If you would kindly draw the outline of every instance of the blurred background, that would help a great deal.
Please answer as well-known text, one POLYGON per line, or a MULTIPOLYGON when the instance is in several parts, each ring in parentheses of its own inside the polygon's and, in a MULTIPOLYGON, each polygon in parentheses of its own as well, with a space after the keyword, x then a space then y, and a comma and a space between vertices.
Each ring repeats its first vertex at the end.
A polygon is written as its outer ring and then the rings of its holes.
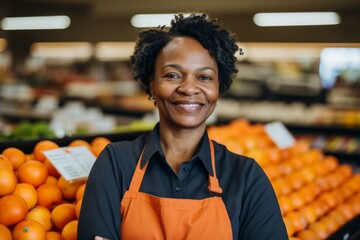
MULTIPOLYGON (((237 35, 239 46, 244 54, 236 54, 238 72, 229 91, 222 95, 215 111, 208 121, 210 137, 226 146, 231 151, 251 157, 257 161, 269 178, 276 193, 290 240, 306 239, 351 240, 360 239, 360 30, 360 0, 223 0, 219 1, 189 0, 176 1, 154 0, 0 0, 0 154, 0 188, 13 181, 27 161, 35 159, 44 162, 50 176, 55 177, 59 187, 67 188, 61 176, 48 159, 44 159, 43 150, 69 146, 87 146, 96 157, 110 141, 131 140, 152 129, 158 120, 157 110, 133 78, 129 58, 132 54, 138 33, 143 29, 137 19, 144 14, 162 14, 184 12, 208 13, 211 18, 218 18, 222 24, 237 35), (274 138, 284 137, 279 144, 275 144, 274 138), (13 170, 4 167, 8 159, 13 170), (277 126, 271 135, 268 126, 277 126), (290 133, 281 131, 283 124, 290 133), (277 13, 278 20, 268 13, 277 13)), ((61 229, 51 225, 47 230, 57 231, 59 236, 61 229)), ((76 227, 72 229, 73 237, 64 239, 76 239, 76 227)), ((155 26, 169 24, 169 20, 160 23, 156 21, 155 26)), ((76 192, 76 210, 81 202, 76 192)), ((33 171, 25 176, 30 179, 37 172, 33 171)), ((73 195, 64 201, 75 203, 73 195)), ((16 185, 12 184, 14 188, 1 195, 11 194, 16 185)), ((13 222, 6 225, 13 230, 13 222)), ((12 218, 7 215, 1 219, 6 220, 12 218)), ((78 186, 70 189, 82 189, 78 186)))
MULTIPOLYGON (((310 141, 313 145, 347 159, 354 158, 358 159, 360 155, 360 32, 357 27, 360 20, 360 2, 356 0, 324 0, 314 1, 308 0, 296 1, 274 0, 270 2, 265 0, 181 1, 170 2, 162 0, 147 1, 87 0, 10 0, 0 2, 0 127, 1 139, 5 142, 22 138, 51 137, 64 137, 85 134, 104 134, 149 129, 157 120, 156 112, 137 82, 133 80, 129 60, 137 35, 142 29, 132 25, 133 15, 140 14, 190 12, 206 12, 213 18, 219 18, 223 25, 236 34, 244 55, 238 55, 238 73, 230 90, 222 96, 211 124, 221 124, 237 118, 244 118, 253 122, 266 123, 276 121, 282 121, 296 137, 310 141), (330 25, 290 26, 262 26, 255 22, 255 14, 271 12, 319 12, 331 12, 337 15, 337 22, 330 25), (66 16, 65 27, 58 29, 37 29, 13 30, 5 26, 10 18, 30 16, 66 16)), ((29 25, 37 21, 25 19, 25 23, 29 25)), ((308 17, 296 17, 303 20, 308 17)))

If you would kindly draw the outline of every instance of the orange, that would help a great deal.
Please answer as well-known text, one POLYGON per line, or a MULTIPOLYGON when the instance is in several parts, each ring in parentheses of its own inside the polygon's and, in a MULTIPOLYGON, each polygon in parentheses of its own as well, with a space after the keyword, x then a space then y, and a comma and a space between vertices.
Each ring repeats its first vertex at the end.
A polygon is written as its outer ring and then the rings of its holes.
POLYGON ((45 207, 41 206, 37 206, 35 207, 29 211, 26 217, 26 219, 31 220, 33 220, 41 224, 43 228, 47 231, 51 230, 53 223, 52 224, 51 214, 50 210, 45 207))
POLYGON ((10 194, 0 198, 0 224, 2 224, 6 226, 10 226, 15 224, 25 219, 26 215, 28 211, 27 205, 24 199, 21 197, 17 195, 13 194, 10 194))
POLYGON ((308 228, 308 229, 313 231, 317 234, 319 239, 326 239, 330 235, 328 230, 327 229, 326 222, 324 221, 316 221, 318 222, 311 223, 308 228))
POLYGON ((346 178, 349 178, 353 173, 353 169, 351 165, 347 164, 341 164, 337 169, 337 171, 338 173, 346 178))
POLYGON ((51 214, 53 221, 54 224, 57 229, 62 230, 66 224, 72 221, 77 219, 76 214, 75 205, 71 203, 62 203, 57 206, 52 210, 51 214))
POLYGON ((17 182, 17 178, 13 170, 7 167, 0 167, 0 197, 5 195, 10 194, 15 190, 17 182))
POLYGON ((41 224, 35 221, 31 220, 25 220, 20 222, 13 228, 12 235, 14 240, 35 240, 33 239, 40 240, 46 240, 46 233, 44 229, 41 224))
POLYGON ((307 185, 308 186, 305 186, 298 190, 300 193, 301 191, 301 193, 304 198, 305 204, 309 203, 314 200, 314 199, 316 196, 312 189, 307 185))
POLYGON ((333 210, 327 215, 330 216, 337 222, 338 226, 341 226, 347 222, 346 218, 345 217, 340 211, 335 209, 336 210, 333 210))
POLYGON ((43 151, 50 150, 54 149, 59 148, 58 144, 50 140, 40 140, 35 146, 33 152, 35 160, 42 162, 46 159, 46 157, 43 153, 43 151))
POLYGON ((278 196, 285 195, 289 194, 292 190, 292 188, 290 184, 286 179, 282 178, 278 179, 273 183, 274 190, 277 195, 278 196))
POLYGON ((22 164, 18 171, 18 175, 20 182, 28 183, 36 187, 40 185, 45 182, 48 175, 48 172, 46 167, 43 163, 33 160, 29 160, 22 164))
POLYGON ((305 167, 300 170, 300 173, 302 177, 305 181, 307 183, 309 183, 313 181, 316 177, 316 175, 312 167, 305 167))
POLYGON ((65 225, 63 229, 61 234, 62 238, 62 240, 77 240, 77 234, 78 220, 73 220, 65 225))
POLYGON ((6 167, 12 169, 13 169, 13 165, 12 164, 5 156, 0 154, 0 167, 6 167))
POLYGON ((264 167, 263 168, 263 169, 267 176, 270 180, 273 180, 281 176, 281 174, 279 170, 278 169, 277 165, 273 165, 272 164, 268 165, 264 167))
POLYGON ((299 210, 300 214, 305 217, 305 218, 308 223, 312 223, 316 221, 318 217, 315 207, 311 205, 307 205, 299 210))
POLYGON ((57 185, 52 183, 45 183, 41 185, 37 188, 38 205, 43 206, 51 210, 52 209, 57 205, 61 203, 63 198, 62 196, 62 192, 61 191, 57 185))
POLYGON ((76 194, 76 200, 77 202, 83 198, 81 197, 83 197, 86 185, 86 183, 84 183, 77 189, 76 194))
POLYGON ((91 148, 90 142, 89 144, 87 141, 80 139, 77 139, 73 140, 71 143, 70 141, 69 147, 84 146, 88 147, 90 150, 91 148))
POLYGON ((287 231, 287 233, 289 237, 292 236, 295 232, 295 230, 293 222, 291 219, 285 216, 284 218, 283 216, 283 220, 287 231))
POLYGON ((60 177, 60 173, 58 171, 50 161, 51 160, 45 159, 44 162, 43 162, 46 167, 48 171, 48 175, 51 176, 55 177, 56 178, 60 177))
POLYGON ((49 175, 46 180, 45 183, 49 183, 57 185, 57 178, 56 178, 53 176, 51 176, 49 175))
POLYGON ((273 163, 278 163, 282 160, 281 158, 281 154, 280 150, 276 147, 267 147, 269 148, 265 148, 267 149, 265 150, 270 162, 273 163))
POLYGON ((339 166, 339 162, 337 158, 334 156, 326 156, 324 160, 323 161, 327 167, 329 171, 334 171, 339 166))
POLYGON ((66 181, 64 177, 62 176, 58 179, 57 184, 58 188, 59 187, 62 192, 64 198, 70 200, 71 200, 75 199, 76 195, 76 193, 79 187, 84 184, 84 181, 80 181, 72 182, 66 181))
POLYGON ((315 183, 316 183, 320 186, 322 191, 326 191, 330 189, 331 187, 328 180, 326 179, 328 179, 327 176, 320 176, 316 178, 315 183))
POLYGON ((37 192, 34 186, 30 184, 26 183, 18 183, 13 193, 14 194, 21 196, 26 202, 28 207, 28 210, 32 209, 36 204, 37 202, 37 192))
POLYGON ((10 230, 5 225, 1 224, 0 225, 0 239, 3 240, 12 240, 12 235, 10 230))
POLYGON ((321 195, 320 195, 318 199, 323 201, 328 207, 330 209, 334 208, 337 204, 336 196, 331 192, 326 192, 321 195))
POLYGON ((81 199, 76 203, 75 207, 75 211, 77 219, 79 219, 81 209, 82 203, 82 199, 81 199))
POLYGON ((340 226, 335 218, 336 217, 333 217, 328 215, 324 217, 323 217, 320 221, 326 222, 325 223, 327 227, 327 229, 330 234, 335 232, 340 226))
POLYGON ((346 203, 344 204, 343 204, 337 207, 337 211, 341 211, 340 212, 346 219, 348 221, 352 219, 354 217, 355 213, 354 209, 352 209, 351 205, 350 205, 346 203))
POLYGON ((100 153, 106 146, 108 144, 111 142, 108 138, 102 137, 95 137, 91 142, 91 150, 95 156, 98 156, 100 153))
POLYGON ((29 153, 31 154, 25 154, 25 161, 32 160, 34 160, 34 156, 33 153, 29 153))
POLYGON ((278 199, 278 201, 282 215, 284 215, 289 212, 293 210, 293 206, 292 206, 290 198, 287 196, 280 196, 278 199))
POLYGON ((306 219, 300 212, 294 211, 285 215, 285 217, 291 221, 293 225, 295 233, 305 229, 308 223, 307 223, 306 219))
POLYGON ((15 170, 19 169, 19 168, 25 161, 25 156, 24 152, 17 148, 13 147, 9 147, 5 149, 4 149, 2 153, 12 164, 14 169, 15 170))
POLYGON ((61 233, 54 231, 49 231, 47 232, 46 233, 46 240, 62 240, 61 237, 61 233))
POLYGON ((286 177, 286 179, 294 190, 300 189, 306 182, 306 180, 302 177, 301 173, 297 172, 286 177))
POLYGON ((312 230, 308 229, 304 229, 306 230, 303 230, 297 233, 296 235, 299 239, 304 240, 320 240, 320 239, 317 234, 317 233, 312 230))
POLYGON ((278 165, 279 171, 280 171, 282 175, 287 175, 291 174, 294 170, 294 167, 292 163, 290 162, 292 161, 285 161, 278 165))
POLYGON ((267 166, 270 162, 270 160, 268 156, 266 151, 259 148, 250 148, 246 153, 247 156, 254 159, 261 167, 267 166))

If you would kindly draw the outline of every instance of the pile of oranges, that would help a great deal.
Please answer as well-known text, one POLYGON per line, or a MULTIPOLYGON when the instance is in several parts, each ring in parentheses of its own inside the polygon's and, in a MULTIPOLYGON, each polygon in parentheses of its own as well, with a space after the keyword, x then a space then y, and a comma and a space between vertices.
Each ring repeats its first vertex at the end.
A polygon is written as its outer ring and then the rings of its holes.
MULTIPOLYGON (((298 141, 291 147, 284 149, 278 149, 265 131, 263 124, 252 124, 243 119, 237 119, 225 125, 209 126, 209 137, 225 145, 233 152, 251 157, 257 161, 269 178, 275 191, 290 240, 314 240, 325 239, 360 213, 360 174, 354 173, 351 166, 340 162, 333 156, 327 156, 318 149, 311 148, 308 142, 298 141)), ((44 155, 42 151, 58 148, 57 144, 49 140, 41 140, 35 146, 32 153, 26 154, 16 147, 9 147, 0 154, 0 240, 21 239, 76 240, 78 219, 86 180, 69 183, 61 176, 44 155)), ((89 142, 80 139, 72 141, 68 146, 87 146, 97 157, 110 140, 103 137, 98 137, 89 142)))
POLYGON ((238 119, 224 125, 209 127, 209 137, 227 146, 231 151, 251 157, 257 161, 269 178, 276 194, 287 230, 290 239, 313 240, 326 239, 337 230, 356 216, 360 214, 360 174, 354 173, 352 166, 340 162, 333 156, 326 156, 321 150, 312 148, 308 142, 298 141, 291 147, 284 149, 277 148, 266 132, 263 124, 252 124, 243 119, 238 119))
MULTIPOLYGON (((0 155, 0 240, 28 240, 32 239, 41 240, 77 240, 77 227, 79 214, 86 181, 68 182, 62 177, 42 152, 60 147, 55 142, 48 140, 41 140, 35 146, 32 153, 27 154, 17 147, 10 147, 3 150, 0 155)), ((103 137, 98 137, 89 142, 79 139, 71 142, 68 146, 87 146, 97 157, 100 152, 111 140, 103 137)))

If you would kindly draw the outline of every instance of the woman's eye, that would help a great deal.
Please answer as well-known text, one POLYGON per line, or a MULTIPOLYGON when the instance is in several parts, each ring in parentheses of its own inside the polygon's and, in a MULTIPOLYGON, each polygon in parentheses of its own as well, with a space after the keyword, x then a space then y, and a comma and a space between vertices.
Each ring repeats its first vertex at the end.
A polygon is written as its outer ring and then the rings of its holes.
POLYGON ((205 75, 201 75, 199 78, 202 80, 212 80, 213 78, 211 76, 205 75))
POLYGON ((177 74, 171 73, 167 74, 164 76, 167 78, 173 79, 177 79, 181 77, 177 74))

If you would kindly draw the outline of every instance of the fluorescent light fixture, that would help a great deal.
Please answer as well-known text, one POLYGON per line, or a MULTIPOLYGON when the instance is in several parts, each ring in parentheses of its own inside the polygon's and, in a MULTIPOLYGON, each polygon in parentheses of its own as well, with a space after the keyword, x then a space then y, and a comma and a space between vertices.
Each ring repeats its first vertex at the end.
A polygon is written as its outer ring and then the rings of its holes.
POLYGON ((340 17, 338 13, 332 12, 284 12, 280 13, 258 13, 254 15, 253 19, 256 25, 264 27, 279 26, 300 26, 323 25, 335 25, 340 23, 340 17))
POLYGON ((95 57, 100 60, 105 61, 127 60, 129 60, 131 55, 133 54, 135 45, 135 42, 100 42, 95 45, 95 57))
POLYGON ((33 30, 56 29, 65 29, 69 26, 71 21, 69 17, 67 16, 60 15, 58 16, 44 16, 22 17, 10 17, 4 18, 1 22, 1 28, 4 30, 33 30))
MULTIPOLYGON (((153 27, 164 26, 169 27, 171 23, 171 19, 172 20, 176 14, 135 14, 131 19, 131 23, 134 27, 141 28, 153 27)), ((186 17, 191 15, 191 13, 190 13, 188 14, 182 14, 186 17)), ((192 13, 193 14, 198 14, 196 13, 192 13)))
POLYGON ((30 53, 31 51, 31 56, 36 57, 50 59, 58 59, 77 60, 75 59, 83 60, 87 60, 92 56, 93 52, 93 47, 91 43, 87 42, 39 42, 35 43, 31 46, 30 53))
POLYGON ((6 51, 5 50, 7 46, 7 42, 6 39, 2 38, 0 38, 0 52, 6 51))

